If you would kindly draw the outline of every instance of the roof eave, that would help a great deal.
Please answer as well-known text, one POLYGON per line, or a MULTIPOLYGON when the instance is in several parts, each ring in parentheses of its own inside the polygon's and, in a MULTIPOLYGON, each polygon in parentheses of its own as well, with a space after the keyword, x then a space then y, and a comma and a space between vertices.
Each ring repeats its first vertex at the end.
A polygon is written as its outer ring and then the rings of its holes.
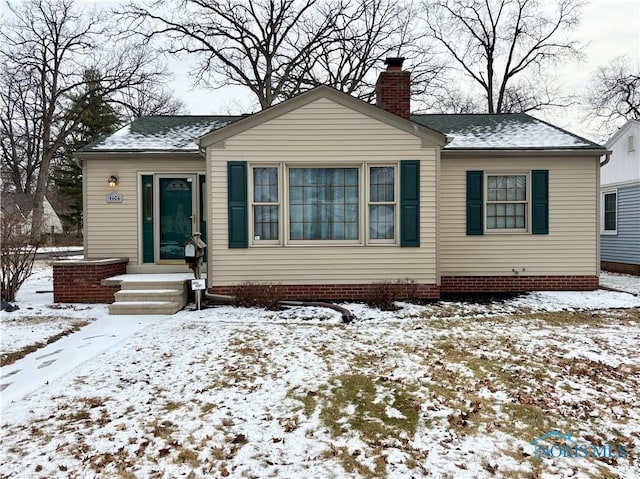
POLYGON ((203 157, 203 153, 197 150, 151 150, 130 149, 126 150, 112 150, 90 151, 75 151, 72 156, 81 160, 84 159, 113 159, 118 156, 125 156, 129 157, 133 156, 144 157, 177 158, 193 159, 197 158, 199 159, 203 157))
POLYGON ((614 143, 634 125, 640 125, 640 120, 630 119, 625 124, 618 128, 618 130, 613 134, 610 137, 606 142, 605 145, 607 148, 611 148, 614 143))
POLYGON ((527 157, 535 156, 540 157, 599 157, 611 152, 605 149, 579 148, 572 148, 446 148, 441 151, 442 158, 468 158, 472 157, 481 158, 527 157))

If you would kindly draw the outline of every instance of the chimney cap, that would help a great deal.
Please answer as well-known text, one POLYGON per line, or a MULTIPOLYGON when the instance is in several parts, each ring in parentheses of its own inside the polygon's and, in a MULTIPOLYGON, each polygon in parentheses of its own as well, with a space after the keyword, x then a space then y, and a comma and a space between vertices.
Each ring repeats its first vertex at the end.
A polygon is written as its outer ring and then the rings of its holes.
POLYGON ((403 63, 405 59, 404 57, 388 57, 385 59, 385 63, 388 67, 388 69, 398 69, 402 68, 403 63))

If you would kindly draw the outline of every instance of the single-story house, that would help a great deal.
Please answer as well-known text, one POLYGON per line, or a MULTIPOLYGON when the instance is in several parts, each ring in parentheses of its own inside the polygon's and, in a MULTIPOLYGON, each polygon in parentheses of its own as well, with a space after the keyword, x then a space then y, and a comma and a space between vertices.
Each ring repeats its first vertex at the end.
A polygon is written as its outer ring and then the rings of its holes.
POLYGON ((605 147, 612 152, 610 161, 602 167, 600 180, 601 192, 601 231, 601 267, 605 270, 640 275, 640 120, 629 120, 606 142, 605 147))
POLYGON ((598 195, 600 165, 607 153, 604 147, 525 114, 430 115, 410 113, 410 73, 402 69, 402 59, 389 59, 376 84, 376 106, 322 85, 261 112, 242 116, 159 116, 142 118, 79 151, 84 180, 84 249, 86 258, 122 258, 125 273, 169 273, 187 271, 182 247, 193 232, 200 231, 207 246, 205 257, 208 289, 211 293, 231 294, 244 282, 275 283, 290 298, 361 299, 373 282, 410 282, 422 298, 436 298, 446 292, 553 290, 592 290, 598 287, 599 264, 598 195))

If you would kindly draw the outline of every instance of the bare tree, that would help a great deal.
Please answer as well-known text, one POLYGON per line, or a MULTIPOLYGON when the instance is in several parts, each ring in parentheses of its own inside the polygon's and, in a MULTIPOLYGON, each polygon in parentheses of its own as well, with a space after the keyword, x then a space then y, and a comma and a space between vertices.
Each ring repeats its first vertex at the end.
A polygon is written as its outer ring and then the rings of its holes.
POLYGON ((415 92, 424 93, 430 84, 443 68, 435 63, 423 42, 424 36, 417 25, 418 13, 412 3, 389 0, 361 0, 349 4, 336 18, 329 41, 321 43, 316 54, 305 58, 307 62, 297 73, 301 76, 296 79, 296 86, 302 85, 306 88, 321 85, 327 85, 369 102, 374 101, 376 72, 383 64, 386 57, 407 57, 411 63, 412 88, 415 92))
POLYGON ((601 120, 607 130, 612 130, 621 120, 640 119, 640 72, 632 67, 632 61, 626 56, 616 58, 606 65, 599 68, 593 77, 592 86, 587 95, 587 100, 592 109, 591 116, 601 120))
POLYGON ((307 63, 305 59, 323 42, 327 41, 336 17, 343 7, 335 1, 325 2, 318 0, 253 0, 249 2, 240 0, 226 0, 213 2, 206 0, 182 0, 178 2, 166 0, 159 0, 143 4, 129 4, 120 14, 127 22, 124 28, 128 31, 135 31, 149 41, 159 36, 164 42, 165 51, 174 54, 194 54, 198 61, 194 74, 196 84, 215 88, 227 85, 241 85, 247 87, 256 98, 263 110, 282 98, 285 90, 291 91, 291 81, 300 65, 307 63), (324 5, 326 16, 313 15, 319 3, 324 5))
POLYGON ((206 0, 183 0, 176 5, 175 1, 160 0, 129 4, 121 13, 126 30, 137 32, 150 42, 156 39, 165 41, 164 48, 169 54, 191 54, 199 61, 193 73, 196 85, 214 88, 230 85, 238 85, 248 88, 263 109, 319 84, 328 85, 366 100, 372 99, 376 67, 381 67, 384 57, 401 55, 411 59, 415 85, 425 84, 439 72, 420 44, 415 31, 416 12, 411 8, 411 2, 387 0, 226 0, 213 2, 206 0))
POLYGON ((442 48, 454 67, 472 81, 481 91, 486 105, 485 112, 492 113, 516 111, 522 112, 539 109, 544 106, 562 106, 567 104, 553 88, 550 81, 545 81, 544 68, 551 64, 580 56, 580 45, 566 36, 578 25, 581 0, 559 0, 552 13, 547 13, 538 0, 433 0, 426 3, 426 23, 429 34, 442 48))
MULTIPOLYGON (((3 132, 15 136, 7 142, 17 145, 3 161, 25 164, 25 157, 21 152, 29 152, 33 156, 26 155, 26 163, 29 168, 38 170, 35 191, 35 204, 31 229, 32 241, 38 242, 43 214, 43 201, 52 160, 64 145, 65 139, 77 126, 83 113, 81 107, 71 105, 83 105, 87 102, 78 101, 78 97, 91 91, 83 73, 90 67, 102 73, 99 79, 102 94, 107 96, 126 87, 139 85, 152 80, 162 73, 157 67, 156 58, 144 49, 123 40, 116 45, 107 45, 108 23, 98 12, 76 11, 72 0, 29 0, 15 5, 9 4, 0 33, 0 60, 11 83, 22 82, 24 90, 19 93, 9 92, 3 98, 3 132)), ((10 168, 14 170, 21 168, 14 165, 10 168)))
POLYGON ((161 84, 157 83, 146 83, 142 85, 129 87, 119 92, 110 99, 110 104, 118 106, 120 119, 124 121, 131 121, 136 118, 153 115, 176 115, 185 112, 185 104, 179 99, 175 98, 170 90, 161 84))
POLYGON ((42 136, 42 125, 41 118, 37 113, 36 100, 32 92, 36 89, 32 77, 19 70, 11 70, 4 64, 0 72, 0 145, 2 157, 2 187, 3 191, 13 190, 21 193, 30 193, 36 180, 41 158, 41 143, 31 140, 42 136))
POLYGON ((16 293, 26 280, 31 275, 37 249, 37 245, 28 242, 28 236, 23 233, 22 215, 17 212, 3 213, 2 218, 2 227, 0 231, 0 291, 2 301, 10 302, 15 300, 16 293))

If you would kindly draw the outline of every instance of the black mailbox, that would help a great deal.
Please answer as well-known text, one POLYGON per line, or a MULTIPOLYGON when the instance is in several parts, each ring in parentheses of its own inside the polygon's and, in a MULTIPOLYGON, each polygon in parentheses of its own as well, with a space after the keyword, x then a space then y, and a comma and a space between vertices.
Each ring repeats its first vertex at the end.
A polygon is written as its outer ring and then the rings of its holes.
POLYGON ((204 252, 204 248, 206 247, 206 243, 202 241, 200 233, 194 233, 192 237, 185 243, 184 248, 184 252, 185 262, 193 269, 201 265, 204 252))

